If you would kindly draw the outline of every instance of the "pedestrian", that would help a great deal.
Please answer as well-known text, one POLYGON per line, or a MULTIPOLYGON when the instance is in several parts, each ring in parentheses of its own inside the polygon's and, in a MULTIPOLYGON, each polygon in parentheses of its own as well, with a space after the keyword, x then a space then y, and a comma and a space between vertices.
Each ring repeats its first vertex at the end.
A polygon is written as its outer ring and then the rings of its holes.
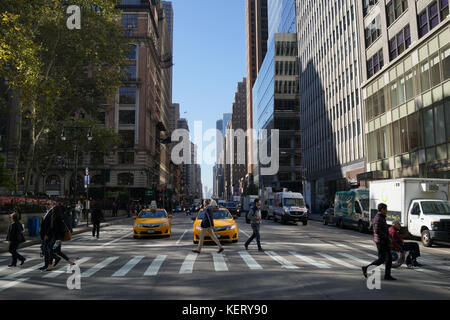
POLYGON ((389 233, 392 239, 391 248, 397 251, 405 251, 403 252, 409 251, 408 255, 406 259, 406 263, 408 268, 412 268, 413 266, 418 267, 422 265, 416 261, 420 254, 420 250, 419 245, 415 242, 404 242, 403 238, 400 233, 401 226, 400 221, 396 220, 389 229, 389 233))
POLYGON ((42 243, 41 246, 41 250, 44 256, 44 265, 38 269, 43 271, 52 268, 53 255, 52 250, 51 228, 52 216, 54 205, 53 201, 49 200, 46 205, 47 210, 42 219, 40 231, 40 235, 42 243))
POLYGON ((385 263, 385 273, 384 280, 395 280, 397 279, 391 276, 392 260, 390 245, 390 241, 387 222, 386 224, 387 205, 381 202, 378 206, 378 213, 375 215, 373 223, 374 241, 376 244, 378 252, 378 259, 373 262, 367 266, 362 267, 363 274, 367 279, 367 270, 369 266, 373 265, 378 266, 385 263))
POLYGON ((248 216, 253 232, 249 239, 246 242, 244 246, 247 251, 248 247, 251 242, 256 238, 257 245, 258 247, 258 251, 262 252, 264 251, 261 246, 260 239, 260 234, 259 230, 260 230, 261 217, 260 202, 260 198, 259 200, 258 198, 254 200, 254 204, 253 206, 248 213, 248 216))
POLYGON ((9 247, 8 248, 12 256, 12 260, 8 267, 16 267, 17 263, 17 259, 21 261, 20 266, 26 261, 26 258, 19 254, 17 251, 19 244, 25 242, 25 239, 23 233, 24 230, 22 225, 19 220, 19 215, 17 212, 13 212, 10 216, 12 222, 9 227, 6 239, 8 242, 9 247))
POLYGON ((101 209, 97 206, 96 206, 93 211, 92 214, 92 222, 93 224, 92 235, 94 238, 96 233, 96 238, 99 239, 100 223, 103 218, 103 214, 101 209))
POLYGON ((203 210, 204 214, 201 224, 201 229, 199 243, 197 249, 191 251, 196 253, 200 253, 202 249, 204 238, 207 231, 210 237, 216 244, 219 248, 218 253, 221 253, 224 249, 217 238, 215 234, 216 230, 214 224, 214 209, 218 208, 217 204, 214 199, 204 200, 204 205, 205 209, 203 210))
POLYGON ((62 241, 64 241, 66 232, 72 233, 65 219, 66 213, 66 208, 63 206, 57 206, 53 208, 51 228, 52 250, 52 255, 54 259, 54 263, 52 264, 52 268, 48 269, 48 271, 52 270, 60 261, 62 257, 64 259, 71 265, 75 264, 62 252, 62 241))
POLYGON ((77 215, 78 223, 82 222, 81 221, 82 213, 84 208, 83 207, 82 202, 81 204, 81 200, 78 200, 78 201, 75 207, 76 217, 77 215))

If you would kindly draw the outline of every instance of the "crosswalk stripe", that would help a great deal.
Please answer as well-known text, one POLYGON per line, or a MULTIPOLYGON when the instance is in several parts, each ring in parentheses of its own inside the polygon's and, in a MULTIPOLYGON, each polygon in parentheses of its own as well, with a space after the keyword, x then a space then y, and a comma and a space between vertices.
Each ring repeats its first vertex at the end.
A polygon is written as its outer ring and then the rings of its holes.
POLYGON ((366 260, 361 259, 349 254, 345 253, 339 253, 340 255, 350 259, 358 262, 365 266, 366 265, 370 264, 370 262, 366 260))
MULTIPOLYGON (((21 278, 14 281, 7 282, 7 283, 1 286, 0 287, 0 292, 2 292, 2 291, 12 287, 16 285, 29 279, 30 278, 21 278)), ((0 280, 0 285, 2 281, 3 280, 0 280)))
POLYGON ((144 274, 144 276, 156 276, 161 266, 165 259, 166 259, 167 255, 158 255, 152 262, 150 266, 147 269, 144 274))
POLYGON ((144 256, 135 256, 126 264, 120 269, 113 274, 112 277, 122 277, 126 275, 130 270, 144 258, 144 256))
POLYGON ((242 258, 247 265, 251 270, 262 270, 263 268, 255 261, 251 255, 247 252, 240 251, 239 253, 242 258))
POLYGON ((276 254, 275 252, 271 251, 265 251, 265 253, 271 257, 273 259, 282 265, 283 268, 292 269, 298 269, 300 268, 289 261, 282 257, 276 254))
POLYGON ((331 261, 335 263, 346 267, 352 269, 357 269, 359 268, 355 266, 347 263, 341 260, 324 253, 318 253, 318 254, 331 261))
MULTIPOLYGON (((10 268, 6 265, 1 267, 0 268, 0 272, 4 270, 10 268)), ((24 263, 30 262, 28 261, 36 260, 36 258, 27 258, 26 262, 24 263)))
POLYGON ((289 253, 298 258, 312 265, 322 269, 327 269, 332 268, 327 264, 322 262, 318 262, 311 258, 303 255, 298 254, 297 252, 289 251, 289 253))
POLYGON ((84 278, 92 276, 94 274, 111 263, 119 258, 119 257, 115 256, 117 257, 110 257, 104 260, 98 264, 86 271, 81 274, 81 277, 84 278))
POLYGON ((186 257, 180 269, 179 274, 183 274, 192 273, 193 269, 194 263, 198 255, 197 253, 189 253, 186 257))
POLYGON ((228 268, 223 255, 215 252, 212 252, 213 259, 214 263, 215 271, 228 271, 228 268))
POLYGON ((8 259, 0 259, 0 263, 6 261, 8 259))
MULTIPOLYGON (((43 278, 55 278, 61 274, 66 273, 68 269, 67 270, 67 266, 63 266, 58 270, 53 271, 43 276, 43 278)), ((93 257, 83 257, 82 259, 78 260, 75 261, 76 265, 79 266, 83 263, 91 259, 93 257)))
POLYGON ((38 269, 41 265, 42 267, 42 263, 40 263, 36 265, 25 269, 23 269, 17 272, 4 277, 0 280, 8 280, 16 278, 21 275, 31 272, 38 269))

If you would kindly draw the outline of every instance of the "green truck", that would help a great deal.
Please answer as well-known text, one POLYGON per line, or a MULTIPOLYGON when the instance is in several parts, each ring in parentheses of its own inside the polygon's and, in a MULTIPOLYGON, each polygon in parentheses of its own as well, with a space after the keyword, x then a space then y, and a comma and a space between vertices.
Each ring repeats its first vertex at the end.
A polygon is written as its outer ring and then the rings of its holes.
POLYGON ((355 228, 361 232, 366 232, 370 227, 369 204, 369 189, 355 189, 348 191, 340 191, 335 194, 334 215, 334 220, 337 226, 343 228, 355 228))

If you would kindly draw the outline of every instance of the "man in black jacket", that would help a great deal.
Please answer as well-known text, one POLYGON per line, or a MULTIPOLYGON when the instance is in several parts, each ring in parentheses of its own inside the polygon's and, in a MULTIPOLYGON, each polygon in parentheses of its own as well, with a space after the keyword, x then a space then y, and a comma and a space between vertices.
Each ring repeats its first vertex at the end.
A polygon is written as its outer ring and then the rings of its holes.
POLYGON ((24 241, 22 233, 23 233, 23 229, 22 225, 19 221, 19 217, 18 213, 14 212, 11 217, 13 223, 9 226, 6 240, 10 243, 8 249, 12 256, 12 263, 7 267, 16 267, 17 263, 17 259, 21 261, 20 265, 23 265, 26 259, 21 255, 17 252, 20 242, 24 241))
POLYGON ((44 255, 44 266, 39 268, 39 270, 51 270, 52 266, 53 257, 52 248, 52 243, 51 224, 53 212, 54 204, 52 201, 47 201, 47 212, 43 215, 40 231, 40 235, 42 243, 41 247, 44 255))
POLYGON ((97 239, 99 238, 100 224, 101 220, 103 219, 103 215, 102 211, 100 207, 96 206, 93 211, 92 214, 92 224, 93 222, 92 236, 95 237, 95 233, 97 239))
POLYGON ((217 238, 215 234, 214 217, 214 209, 217 208, 217 203, 212 199, 203 201, 206 208, 204 210, 204 215, 201 224, 201 230, 199 242, 197 249, 191 251, 196 253, 200 253, 202 249, 204 238, 207 231, 210 237, 219 247, 218 253, 221 253, 224 249, 217 238))
POLYGON ((362 267, 363 274, 367 279, 367 270, 369 266, 373 265, 378 266, 385 263, 385 280, 395 280, 397 279, 391 276, 392 258, 390 246, 390 241, 388 227, 387 222, 386 224, 387 205, 381 202, 378 206, 378 212, 374 218, 373 224, 374 240, 376 244, 378 252, 378 259, 367 266, 362 267))

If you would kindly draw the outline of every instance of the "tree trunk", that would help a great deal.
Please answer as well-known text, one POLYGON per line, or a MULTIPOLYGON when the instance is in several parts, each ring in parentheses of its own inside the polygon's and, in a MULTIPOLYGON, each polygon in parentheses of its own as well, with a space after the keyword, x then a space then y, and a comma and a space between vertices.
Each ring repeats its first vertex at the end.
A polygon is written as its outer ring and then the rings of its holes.
POLYGON ((25 173, 24 192, 25 194, 29 192, 30 183, 34 160, 36 141, 36 124, 34 119, 33 118, 31 122, 30 135, 30 145, 27 154, 26 162, 25 173))
POLYGON ((17 146, 16 157, 14 163, 14 169, 13 176, 15 187, 15 193, 18 193, 19 189, 19 168, 21 152, 22 134, 22 121, 23 123, 22 114, 22 110, 20 106, 19 105, 18 111, 19 115, 18 118, 17 146))

